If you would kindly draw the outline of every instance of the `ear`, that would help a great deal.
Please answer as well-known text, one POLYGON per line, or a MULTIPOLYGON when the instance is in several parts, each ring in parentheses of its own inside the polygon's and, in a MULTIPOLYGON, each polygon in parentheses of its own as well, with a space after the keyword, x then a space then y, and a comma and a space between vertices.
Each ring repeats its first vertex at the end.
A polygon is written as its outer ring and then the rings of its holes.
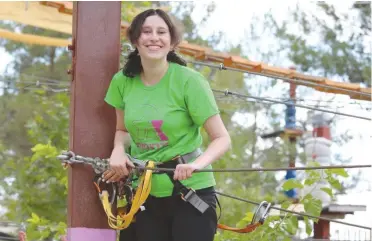
POLYGON ((171 44, 170 47, 170 51, 175 51, 176 46, 174 45, 176 44, 171 44))

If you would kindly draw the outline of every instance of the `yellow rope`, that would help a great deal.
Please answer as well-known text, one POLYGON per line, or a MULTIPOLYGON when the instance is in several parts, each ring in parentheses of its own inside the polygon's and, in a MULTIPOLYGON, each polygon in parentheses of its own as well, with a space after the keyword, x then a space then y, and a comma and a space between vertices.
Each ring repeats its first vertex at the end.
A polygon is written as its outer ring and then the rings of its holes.
MULTIPOLYGON (((118 230, 124 229, 128 227, 133 220, 134 216, 146 200, 150 193, 151 187, 151 182, 152 170, 146 170, 144 174, 141 175, 140 179, 140 183, 133 199, 131 209, 125 214, 119 213, 116 218, 112 213, 112 209, 111 205, 109 201, 109 195, 107 191, 103 190, 100 196, 103 207, 106 214, 108 218, 108 223, 111 228, 118 230)), ((153 161, 148 161, 147 167, 152 168, 156 167, 153 161)))

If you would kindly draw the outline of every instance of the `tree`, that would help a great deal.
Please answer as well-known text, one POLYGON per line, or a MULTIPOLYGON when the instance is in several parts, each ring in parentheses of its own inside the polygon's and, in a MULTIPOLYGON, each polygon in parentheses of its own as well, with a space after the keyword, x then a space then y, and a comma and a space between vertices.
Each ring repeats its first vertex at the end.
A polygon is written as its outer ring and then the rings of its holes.
POLYGON ((356 2, 352 3, 348 13, 342 13, 338 11, 334 5, 319 1, 316 5, 317 14, 306 11, 299 6, 291 12, 291 19, 281 24, 272 18, 272 23, 276 29, 275 34, 281 41, 282 50, 286 52, 288 58, 304 72, 312 72, 326 77, 337 76, 346 82, 357 83, 362 83, 371 87, 371 60, 368 42, 368 38, 371 34, 371 3, 361 2, 356 2), (309 36, 316 36, 318 35, 320 39, 310 39, 309 36), (351 30, 350 25, 353 26, 351 30))
POLYGON ((34 103, 40 107, 33 110, 26 126, 27 132, 26 137, 32 146, 31 150, 32 154, 23 156, 17 155, 8 155, 4 157, 3 167, 0 172, 3 179, 0 184, 5 192, 4 199, 0 202, 2 206, 6 207, 7 211, 5 215, 6 219, 19 223, 28 221, 27 230, 28 237, 33 240, 40 238, 48 240, 54 235, 59 236, 64 233, 66 228, 65 219, 67 214, 66 210, 67 178, 66 172, 55 159, 58 154, 68 146, 68 122, 69 115, 68 111, 69 97, 64 93, 48 96, 46 95, 45 91, 39 90, 34 93, 34 103))

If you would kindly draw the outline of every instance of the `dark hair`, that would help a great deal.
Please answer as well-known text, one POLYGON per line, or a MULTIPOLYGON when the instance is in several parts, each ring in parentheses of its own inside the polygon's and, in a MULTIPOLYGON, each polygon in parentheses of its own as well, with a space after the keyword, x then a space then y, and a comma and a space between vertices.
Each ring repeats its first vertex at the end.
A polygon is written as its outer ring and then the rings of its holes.
MULTIPOLYGON (((141 34, 142 30, 143 23, 145 22, 146 18, 150 16, 157 15, 163 19, 167 25, 169 29, 171 40, 171 44, 176 47, 181 41, 182 34, 173 22, 166 12, 160 9, 149 9, 137 15, 133 20, 131 24, 128 28, 126 33, 127 37, 132 44, 136 43, 141 34)), ((128 77, 133 77, 136 75, 141 73, 143 69, 140 58, 137 48, 127 56, 127 61, 123 69, 123 74, 128 77)), ((168 53, 167 57, 167 61, 179 64, 185 66, 187 65, 186 61, 173 50, 168 53)))

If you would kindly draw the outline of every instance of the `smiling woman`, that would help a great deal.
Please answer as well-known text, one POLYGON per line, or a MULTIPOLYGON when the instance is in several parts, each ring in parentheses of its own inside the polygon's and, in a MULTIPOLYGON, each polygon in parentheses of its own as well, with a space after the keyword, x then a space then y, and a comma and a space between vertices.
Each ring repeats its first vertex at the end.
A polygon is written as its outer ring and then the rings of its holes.
POLYGON ((110 160, 110 169, 104 173, 104 179, 110 182, 115 182, 128 175, 133 167, 125 152, 138 159, 155 161, 158 166, 175 168, 174 174, 152 174, 151 192, 142 209, 136 215, 134 223, 120 232, 120 240, 147 241, 213 241, 217 226, 215 180, 212 172, 193 172, 199 169, 212 168, 211 164, 218 159, 230 148, 230 137, 220 117, 218 108, 208 81, 201 74, 186 66, 186 62, 176 53, 175 49, 181 41, 180 32, 165 12, 158 9, 150 9, 136 16, 127 31, 128 38, 135 47, 134 51, 128 55, 128 59, 123 69, 114 75, 106 95, 105 101, 116 109, 117 118, 114 146, 110 160), (203 126, 211 140, 205 152, 200 149, 203 142, 200 130, 203 126))
POLYGON ((159 76, 165 75, 159 70, 166 69, 167 63, 164 59, 181 65, 186 66, 186 62, 175 53, 174 49, 178 46, 181 41, 181 33, 165 12, 161 10, 148 10, 137 16, 127 30, 128 39, 137 48, 128 57, 128 61, 124 68, 124 74, 129 77, 133 77, 137 74, 143 74, 143 68, 149 67, 152 73, 159 71, 157 81, 153 75, 151 83, 154 83, 159 80, 159 76), (154 69, 155 66, 159 69, 154 69))

